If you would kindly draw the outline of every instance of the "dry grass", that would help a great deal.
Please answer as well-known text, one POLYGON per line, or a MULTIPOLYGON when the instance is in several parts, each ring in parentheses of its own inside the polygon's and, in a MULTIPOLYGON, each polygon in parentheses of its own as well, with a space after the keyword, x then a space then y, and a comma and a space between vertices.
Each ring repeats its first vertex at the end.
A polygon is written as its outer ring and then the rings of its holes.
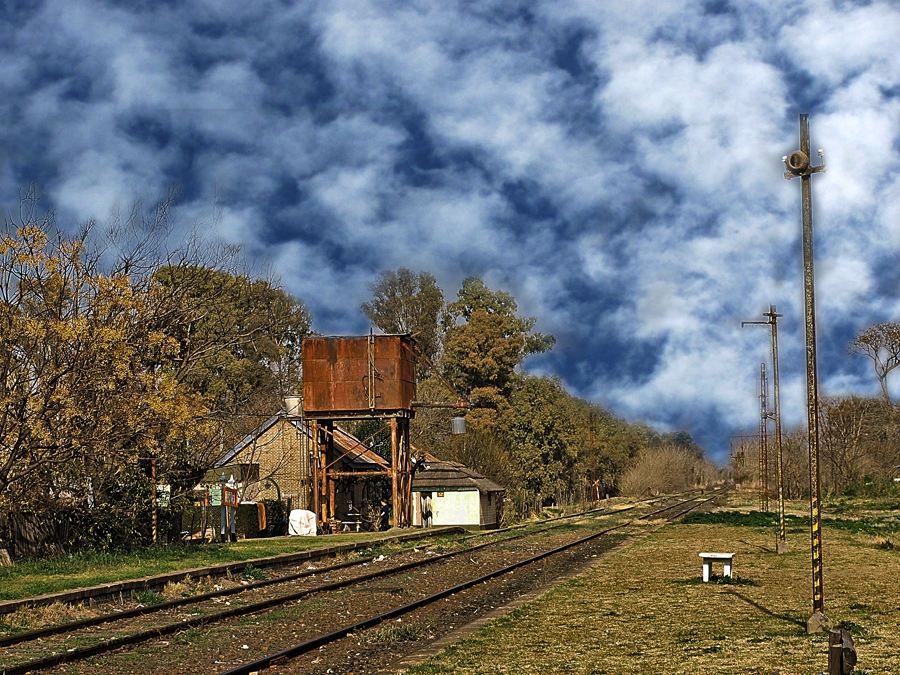
MULTIPOLYGON (((805 633, 805 622, 811 612, 811 577, 808 533, 789 533, 790 553, 776 555, 774 535, 768 528, 681 524, 663 528, 633 546, 599 562, 591 572, 565 584, 421 666, 412 669, 409 673, 573 673, 586 675, 663 673, 767 675, 779 670, 782 675, 809 675, 827 669, 827 635, 805 633), (700 584, 701 565, 698 552, 707 550, 735 552, 736 584, 700 584)), ((900 631, 900 590, 896 581, 900 568, 900 552, 881 545, 875 537, 826 528, 824 546, 826 615, 852 632, 860 656, 856 674, 900 673, 900 656, 895 643, 900 631)))
POLYGON ((429 637, 433 638, 434 628, 430 623, 421 624, 396 622, 388 622, 375 628, 361 633, 360 638, 363 642, 376 643, 385 643, 418 641, 429 637))
POLYGON ((167 582, 161 593, 162 597, 167 600, 171 600, 189 597, 199 592, 205 592, 198 589, 199 584, 190 580, 189 577, 179 582, 167 582))
POLYGON ((10 628, 20 630, 29 630, 77 620, 93 616, 94 612, 80 605, 67 605, 59 602, 55 602, 49 605, 34 607, 23 607, 1 617, 0 621, 10 628))

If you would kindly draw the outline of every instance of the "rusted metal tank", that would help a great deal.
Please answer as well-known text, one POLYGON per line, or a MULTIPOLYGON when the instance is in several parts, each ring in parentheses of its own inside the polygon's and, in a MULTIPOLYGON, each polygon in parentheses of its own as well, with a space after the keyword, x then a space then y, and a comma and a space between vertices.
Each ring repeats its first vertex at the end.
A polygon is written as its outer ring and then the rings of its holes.
POLYGON ((414 413, 412 405, 416 397, 415 358, 410 344, 412 339, 406 335, 371 335, 360 337, 312 337, 303 341, 303 388, 304 416, 313 419, 332 419, 380 416, 412 417, 414 413))

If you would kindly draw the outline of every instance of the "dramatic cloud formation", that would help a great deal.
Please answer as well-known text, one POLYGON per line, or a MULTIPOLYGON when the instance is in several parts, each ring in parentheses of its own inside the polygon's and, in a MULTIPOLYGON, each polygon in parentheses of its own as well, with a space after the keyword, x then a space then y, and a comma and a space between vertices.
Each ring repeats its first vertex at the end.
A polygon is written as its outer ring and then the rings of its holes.
POLYGON ((469 274, 513 293, 525 313, 539 317, 538 329, 558 336, 557 349, 527 364, 532 371, 559 374, 574 393, 592 398, 628 418, 691 431, 720 462, 727 459, 729 435, 757 424, 756 375, 769 346, 766 328, 739 328, 775 303, 781 313, 782 397, 786 424, 802 424, 805 407, 799 181, 785 182, 780 158, 797 148, 798 112, 810 112, 813 148, 825 147, 828 172, 814 177, 820 367, 823 393, 875 393, 875 380, 864 357, 847 355, 846 344, 861 327, 900 316, 897 257, 900 252, 900 89, 900 11, 890 2, 696 2, 687 0, 412 2, 178 1, 49 0, 9 5, 0 28, 0 200, 13 210, 22 185, 37 184, 64 224, 100 218, 139 199, 152 200, 177 183, 182 192, 180 217, 185 226, 215 210, 214 233, 270 260, 286 288, 309 304, 320 332, 350 334, 369 330, 359 308, 377 271, 404 266, 433 273, 450 298, 469 274))

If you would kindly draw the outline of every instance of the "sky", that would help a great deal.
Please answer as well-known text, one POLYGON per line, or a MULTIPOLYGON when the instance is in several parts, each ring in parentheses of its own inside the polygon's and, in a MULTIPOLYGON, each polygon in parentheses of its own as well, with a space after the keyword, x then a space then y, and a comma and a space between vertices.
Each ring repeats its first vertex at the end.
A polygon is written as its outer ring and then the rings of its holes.
POLYGON ((785 181, 781 158, 798 148, 798 113, 809 113, 813 153, 823 147, 827 171, 813 176, 818 362, 821 395, 877 394, 877 383, 867 357, 847 354, 847 344, 859 330, 876 322, 900 319, 900 155, 900 6, 896 2, 617 0, 428 1, 34 0, 4 3, 0 14, 0 205, 15 214, 21 190, 33 184, 64 227, 109 216, 139 201, 149 204, 179 186, 178 226, 186 233, 199 222, 208 237, 240 245, 251 259, 266 261, 285 289, 305 302, 320 334, 365 334, 370 325, 359 309, 379 271, 404 267, 433 274, 449 300, 470 275, 514 295, 522 315, 538 317, 537 330, 557 336, 554 351, 526 361, 528 372, 559 376, 571 393, 593 400, 629 421, 644 421, 661 430, 688 430, 720 464, 727 461, 731 436, 758 428, 757 379, 761 362, 770 359, 769 327, 740 325, 778 306, 782 416, 786 428, 806 423, 800 180, 785 181))

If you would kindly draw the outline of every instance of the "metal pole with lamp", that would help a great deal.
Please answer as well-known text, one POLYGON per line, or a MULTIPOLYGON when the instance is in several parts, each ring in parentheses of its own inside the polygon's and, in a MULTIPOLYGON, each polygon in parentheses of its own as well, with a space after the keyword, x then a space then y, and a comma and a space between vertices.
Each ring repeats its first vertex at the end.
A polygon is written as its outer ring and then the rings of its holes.
POLYGON ((824 613, 823 569, 822 554, 820 467, 815 322, 814 274, 812 225, 811 174, 825 171, 824 152, 820 149, 818 154, 822 163, 816 167, 810 165, 810 143, 808 114, 800 114, 800 149, 782 158, 786 168, 784 176, 787 180, 797 177, 801 178, 802 235, 803 245, 805 320, 807 380, 807 410, 808 414, 811 536, 813 595, 813 613, 807 621, 807 631, 811 633, 830 628, 831 622, 824 613))

